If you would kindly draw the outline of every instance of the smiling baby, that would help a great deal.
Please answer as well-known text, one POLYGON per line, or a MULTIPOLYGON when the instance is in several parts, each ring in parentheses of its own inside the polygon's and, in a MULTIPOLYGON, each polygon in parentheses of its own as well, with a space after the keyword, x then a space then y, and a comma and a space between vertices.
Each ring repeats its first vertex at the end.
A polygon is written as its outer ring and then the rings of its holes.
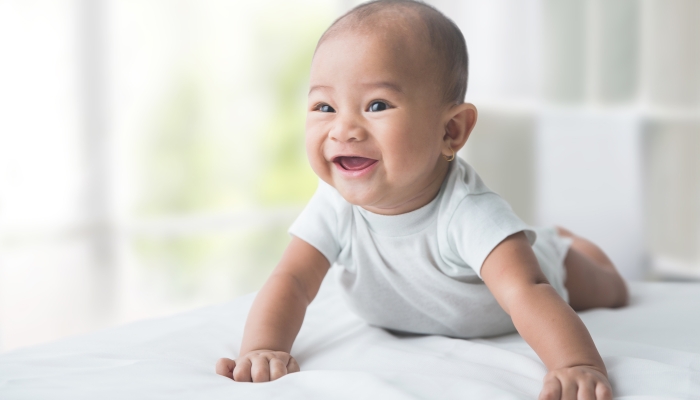
POLYGON ((394 331, 472 338, 519 332, 548 368, 540 398, 545 399, 612 399, 612 391, 603 362, 584 324, 574 311, 595 307, 618 307, 627 303, 626 285, 606 255, 592 243, 561 228, 532 228, 520 220, 502 198, 490 191, 471 166, 455 155, 465 144, 477 120, 476 106, 464 102, 468 72, 468 57, 463 35, 455 24, 435 9, 420 2, 383 0, 362 4, 337 20, 320 38, 311 65, 306 128, 306 149, 311 166, 321 180, 316 193, 290 229, 292 239, 281 260, 257 296, 248 317, 239 358, 218 360, 216 372, 238 381, 265 382, 299 370, 299 366, 289 352, 308 308, 332 263, 338 265, 338 287, 350 308, 370 324, 394 331))

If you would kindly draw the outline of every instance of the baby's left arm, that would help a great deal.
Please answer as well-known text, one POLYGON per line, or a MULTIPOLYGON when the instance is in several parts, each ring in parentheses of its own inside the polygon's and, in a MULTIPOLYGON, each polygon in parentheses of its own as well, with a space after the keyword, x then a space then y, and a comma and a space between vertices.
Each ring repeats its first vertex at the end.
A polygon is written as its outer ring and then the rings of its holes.
POLYGON ((483 264, 481 271, 482 278, 502 308, 510 315, 517 330, 525 340, 535 351, 550 371, 545 377, 543 388, 540 394, 540 400, 559 399, 612 399, 612 393, 605 366, 586 327, 576 313, 556 292, 550 285, 539 267, 538 262, 524 233, 520 232, 510 236, 502 242, 492 251, 483 264))

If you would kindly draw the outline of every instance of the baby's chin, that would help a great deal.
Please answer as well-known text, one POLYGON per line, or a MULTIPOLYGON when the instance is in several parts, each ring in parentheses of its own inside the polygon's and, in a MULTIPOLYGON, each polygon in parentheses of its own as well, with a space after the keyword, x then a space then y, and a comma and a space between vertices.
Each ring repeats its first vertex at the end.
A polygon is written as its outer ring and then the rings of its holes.
POLYGON ((371 204, 371 200, 367 194, 352 188, 345 187, 344 185, 336 186, 336 189, 343 198, 348 202, 354 205, 361 206, 371 204))
POLYGON ((376 190, 363 184, 355 184, 343 182, 332 182, 330 183, 348 203, 358 206, 371 206, 379 201, 376 190))
POLYGON ((361 179, 355 180, 349 179, 331 170, 328 174, 320 175, 322 179, 331 186, 335 188, 338 192, 348 203, 365 208, 371 207, 383 206, 387 199, 387 195, 390 191, 387 187, 378 181, 382 182, 376 175, 369 179, 361 179))

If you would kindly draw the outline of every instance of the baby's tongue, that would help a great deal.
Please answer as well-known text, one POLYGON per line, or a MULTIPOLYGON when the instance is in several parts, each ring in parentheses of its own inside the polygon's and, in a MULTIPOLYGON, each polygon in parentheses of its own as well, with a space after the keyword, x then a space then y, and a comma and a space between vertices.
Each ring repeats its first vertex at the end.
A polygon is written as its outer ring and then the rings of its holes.
POLYGON ((361 170, 373 164, 377 160, 367 158, 359 157, 341 157, 340 163, 344 169, 351 170, 361 170))

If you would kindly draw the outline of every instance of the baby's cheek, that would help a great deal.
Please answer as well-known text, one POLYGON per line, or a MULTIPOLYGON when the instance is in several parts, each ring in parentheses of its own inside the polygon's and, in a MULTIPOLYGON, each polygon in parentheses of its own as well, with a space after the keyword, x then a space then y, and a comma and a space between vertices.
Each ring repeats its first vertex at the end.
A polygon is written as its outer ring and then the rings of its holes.
POLYGON ((306 145, 307 158, 312 169, 322 180, 329 182, 330 176, 330 171, 329 164, 324 157, 322 144, 317 141, 310 140, 307 136, 306 145))
POLYGON ((432 145, 423 141, 404 141, 395 144, 389 147, 390 154, 386 159, 387 164, 389 164, 389 168, 397 172, 410 175, 413 170, 420 170, 426 167, 426 163, 431 157, 432 149, 432 145))

